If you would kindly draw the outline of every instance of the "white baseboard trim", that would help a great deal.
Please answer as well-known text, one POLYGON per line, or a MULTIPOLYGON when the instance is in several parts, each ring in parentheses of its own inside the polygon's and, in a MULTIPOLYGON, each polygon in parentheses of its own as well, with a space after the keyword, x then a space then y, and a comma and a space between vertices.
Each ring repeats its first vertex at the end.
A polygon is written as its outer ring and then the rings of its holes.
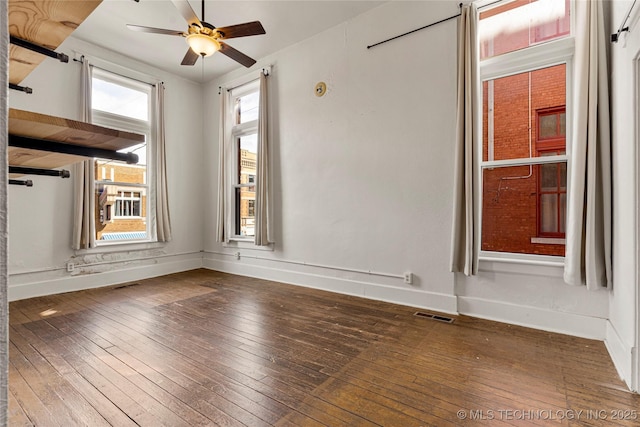
POLYGON ((634 362, 633 349, 624 343, 613 324, 607 319, 606 326, 606 337, 604 341, 607 349, 615 367, 620 377, 627 385, 630 389, 637 392, 637 389, 634 390, 634 384, 633 375, 634 371, 633 366, 634 362))
POLYGON ((458 309, 460 314, 542 330, 602 341, 605 339, 607 320, 578 314, 555 311, 472 297, 458 296, 458 309))
POLYGON ((349 295, 356 296, 408 306, 452 314, 457 314, 456 300, 455 296, 431 292, 418 291, 413 289, 404 289, 392 286, 360 280, 355 280, 351 278, 339 277, 339 272, 331 271, 332 276, 304 271, 297 271, 269 266, 221 260, 207 257, 206 252, 203 261, 203 267, 211 270, 257 278, 349 295))
POLYGON ((8 301, 14 301, 29 298, 108 286, 170 274, 202 268, 202 256, 199 252, 185 257, 184 255, 168 256, 162 258, 157 261, 131 267, 118 269, 118 263, 111 264, 110 271, 99 272, 87 274, 70 275, 66 277, 53 277, 49 279, 41 279, 37 281, 8 285, 8 301))

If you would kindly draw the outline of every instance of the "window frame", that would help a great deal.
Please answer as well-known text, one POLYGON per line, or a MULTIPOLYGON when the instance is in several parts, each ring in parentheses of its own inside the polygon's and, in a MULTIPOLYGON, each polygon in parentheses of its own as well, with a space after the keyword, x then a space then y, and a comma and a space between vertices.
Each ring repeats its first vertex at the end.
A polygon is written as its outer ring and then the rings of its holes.
MULTIPOLYGON (((486 82, 501 78, 564 64, 565 68, 565 106, 566 120, 565 153, 570 153, 571 129, 572 93, 573 60, 575 48, 575 41, 573 33, 575 28, 574 1, 569 0, 570 8, 571 30, 569 34, 562 38, 535 43, 528 47, 480 60, 478 66, 480 87, 486 82)), ((477 160, 476 177, 479 187, 477 206, 479 206, 478 223, 480 240, 479 245, 479 260, 484 261, 493 261, 500 260, 527 264, 531 263, 560 264, 564 263, 564 257, 560 256, 491 251, 482 250, 483 199, 484 192, 483 173, 484 169, 490 169, 515 166, 533 166, 554 163, 566 163, 568 177, 570 172, 571 162, 569 154, 551 156, 495 160, 490 157, 487 161, 483 161, 483 146, 484 124, 482 119, 484 98, 480 89, 480 98, 478 102, 479 142, 475 147, 477 160)), ((478 6, 484 10, 478 12, 478 22, 480 22, 479 14, 493 8, 503 6, 508 0, 478 6)), ((540 219, 538 214, 537 223, 537 233, 539 236, 540 224, 540 219)), ((541 237, 531 236, 537 240, 545 240, 546 236, 541 237)), ((539 193, 536 202, 539 206, 539 193)), ((480 41, 477 48, 480 49, 480 41)))
MULTIPOLYGON (((567 130, 566 121, 566 106, 559 106, 548 108, 540 109, 536 111, 536 150, 539 157, 544 156, 544 153, 566 151, 566 134, 567 130), (540 133, 540 118, 546 116, 554 115, 557 117, 556 126, 556 132, 553 136, 541 138, 540 133), (560 120, 561 114, 565 114, 565 135, 560 134, 560 120)), ((542 198, 543 194, 553 194, 557 195, 557 213, 556 218, 559 229, 562 222, 560 196, 561 194, 565 194, 565 202, 566 204, 567 186, 562 191, 560 168, 560 162, 556 166, 557 182, 556 191, 544 191, 542 185, 542 166, 539 166, 537 188, 537 237, 543 239, 565 239, 566 233, 560 231, 550 232, 542 230, 543 215, 542 210, 542 198)), ((566 210, 564 218, 566 228, 566 210)))
POLYGON ((253 172, 254 182, 240 183, 241 169, 240 165, 241 161, 240 138, 251 135, 258 134, 259 117, 247 122, 235 124, 235 118, 239 116, 236 100, 251 93, 260 92, 260 82, 258 76, 252 77, 230 89, 226 91, 227 100, 226 105, 225 120, 229 125, 229 134, 225 138, 226 151, 230 155, 227 191, 229 202, 227 206, 228 211, 225 216, 227 224, 226 229, 230 231, 229 241, 254 242, 254 235, 241 235, 242 221, 240 204, 242 199, 238 199, 236 194, 248 191, 252 187, 254 195, 257 187, 257 176, 253 172))
MULTIPOLYGON (((90 175, 91 194, 95 195, 99 185, 107 185, 117 187, 118 191, 140 192, 141 196, 140 208, 142 216, 115 216, 115 204, 108 206, 111 211, 109 216, 111 221, 120 220, 145 219, 145 232, 146 238, 136 239, 100 240, 96 238, 97 226, 92 232, 96 247, 102 247, 157 242, 156 230, 153 226, 155 219, 155 193, 153 164, 155 156, 153 140, 154 136, 153 95, 153 85, 102 68, 92 67, 92 83, 95 78, 127 88, 147 93, 147 102, 148 120, 143 120, 91 108, 91 123, 115 129, 141 134, 145 136, 145 142, 137 146, 144 145, 146 160, 144 177, 142 183, 134 183, 114 181, 107 179, 97 179, 93 171, 90 175)), ((92 158, 94 167, 116 162, 106 159, 92 158)), ((90 205, 93 213, 97 211, 96 197, 91 197, 90 205)), ((127 165, 133 167, 144 167, 141 165, 127 165)), ((133 146, 125 151, 133 151, 133 146)))

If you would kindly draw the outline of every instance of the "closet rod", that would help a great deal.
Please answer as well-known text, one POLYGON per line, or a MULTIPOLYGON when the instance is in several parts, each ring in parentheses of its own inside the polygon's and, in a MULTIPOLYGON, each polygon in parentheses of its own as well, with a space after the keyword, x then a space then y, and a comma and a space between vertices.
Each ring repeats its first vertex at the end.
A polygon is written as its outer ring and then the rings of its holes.
POLYGON ((11 185, 19 185, 23 186, 32 187, 33 185, 33 181, 31 180, 21 180, 9 179, 8 182, 11 185))
POLYGON ((9 88, 15 90, 24 92, 28 94, 34 93, 33 92, 32 88, 18 85, 17 84, 9 83, 9 88))
POLYGON ((28 175, 32 175, 49 176, 65 178, 70 178, 70 172, 67 170, 54 170, 50 169, 34 168, 15 166, 9 166, 9 173, 23 174, 28 175))
POLYGON ((9 134, 8 145, 15 147, 60 153, 95 158, 99 158, 124 161, 129 164, 133 164, 137 163, 139 159, 137 154, 133 153, 126 153, 92 147, 88 147, 68 144, 45 140, 9 134))
POLYGON ((52 50, 36 44, 32 42, 10 35, 10 43, 27 49, 41 54, 47 56, 57 59, 61 62, 68 63, 69 58, 66 54, 62 53, 58 53, 52 50))

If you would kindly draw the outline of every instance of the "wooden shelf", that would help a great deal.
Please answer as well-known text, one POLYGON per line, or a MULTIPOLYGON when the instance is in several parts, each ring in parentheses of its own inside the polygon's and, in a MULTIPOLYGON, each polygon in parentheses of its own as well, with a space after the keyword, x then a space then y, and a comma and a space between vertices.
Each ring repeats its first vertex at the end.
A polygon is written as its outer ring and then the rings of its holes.
MULTIPOLYGON (((40 0, 9 0, 8 7, 8 18, 10 35, 42 46, 54 50, 72 33, 103 0, 62 1, 40 0)), ((9 54, 9 83, 18 84, 38 65, 44 60, 45 56, 17 46, 10 45, 9 54)))
MULTIPOLYGON (((27 137, 42 140, 46 145, 46 142, 67 144, 71 146, 107 150, 115 152, 145 142, 145 135, 116 130, 83 122, 10 108, 8 118, 8 130, 9 136, 27 137)), ((75 155, 21 148, 10 146, 8 152, 9 165, 51 169, 72 164, 86 159, 86 157, 75 155)))

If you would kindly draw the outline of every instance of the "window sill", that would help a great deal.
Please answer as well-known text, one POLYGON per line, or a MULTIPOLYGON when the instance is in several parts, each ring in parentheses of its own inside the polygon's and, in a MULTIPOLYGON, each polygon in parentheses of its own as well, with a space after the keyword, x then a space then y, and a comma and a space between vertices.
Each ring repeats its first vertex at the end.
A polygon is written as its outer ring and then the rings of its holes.
POLYGON ((143 241, 107 241, 96 243, 96 246, 92 248, 75 250, 75 255, 88 254, 99 252, 107 253, 111 252, 132 251, 154 249, 164 246, 164 242, 158 242, 154 240, 147 240, 143 241))
POLYGON ((538 244, 562 245, 566 245, 566 239, 564 238, 560 238, 538 237, 532 237, 531 239, 531 243, 538 244))
POLYGON ((229 242, 224 242, 222 247, 230 248, 251 250, 268 251, 274 251, 274 244, 272 243, 267 246, 255 246, 253 239, 247 239, 231 238, 229 242))
POLYGON ((481 252, 479 259, 479 270, 483 272, 494 273, 502 273, 532 275, 544 276, 556 278, 562 278, 564 271, 564 257, 541 255, 535 255, 508 253, 488 252, 481 252))

